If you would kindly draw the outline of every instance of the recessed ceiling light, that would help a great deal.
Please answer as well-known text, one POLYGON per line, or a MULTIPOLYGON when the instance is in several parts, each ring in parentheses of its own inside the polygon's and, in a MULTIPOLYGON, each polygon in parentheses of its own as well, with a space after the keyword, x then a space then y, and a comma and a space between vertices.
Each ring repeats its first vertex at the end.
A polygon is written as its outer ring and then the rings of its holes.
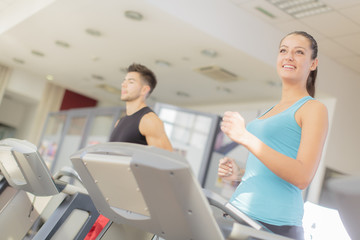
POLYGON ((281 87, 282 85, 283 84, 279 81, 270 80, 266 82, 266 84, 272 87, 281 87))
POLYGON ((32 54, 37 56, 42 57, 44 56, 44 53, 41 52, 36 50, 32 50, 31 52, 32 54))
POLYGON ((118 70, 121 70, 119 71, 125 74, 128 72, 127 69, 128 68, 124 68, 122 67, 118 70))
POLYGON ((54 80, 54 76, 49 74, 48 75, 47 74, 45 78, 50 81, 53 81, 54 80))
POLYGON ((212 57, 213 58, 217 56, 218 54, 215 50, 211 49, 203 49, 201 52, 201 54, 208 57, 212 57))
POLYGON ((231 89, 226 87, 218 86, 217 85, 216 90, 219 92, 223 92, 228 94, 231 93, 231 89))
POLYGON ((100 31, 93 29, 89 28, 85 30, 86 32, 87 33, 92 36, 94 36, 98 37, 102 35, 100 31))
POLYGON ((91 75, 92 78, 97 80, 102 81, 104 80, 104 77, 100 75, 94 74, 91 75))
POLYGON ((58 40, 54 43, 57 45, 61 47, 68 48, 70 47, 70 44, 66 43, 68 42, 58 40))
POLYGON ((143 19, 143 15, 140 13, 135 11, 127 10, 129 11, 125 11, 124 15, 128 18, 134 20, 139 21, 143 19))
POLYGON ((96 56, 94 56, 90 59, 95 62, 100 60, 100 57, 96 56))
POLYGON ((155 63, 156 65, 164 67, 169 67, 172 65, 168 62, 163 60, 156 60, 155 63))
POLYGON ((25 61, 21 59, 17 58, 13 58, 13 61, 20 64, 25 64, 25 61))
POLYGON ((177 96, 182 97, 189 97, 191 96, 187 93, 182 91, 177 91, 176 94, 177 96))
POLYGON ((97 87, 102 89, 110 93, 120 95, 121 93, 121 89, 119 89, 115 87, 105 84, 99 84, 101 85, 97 85, 97 87))

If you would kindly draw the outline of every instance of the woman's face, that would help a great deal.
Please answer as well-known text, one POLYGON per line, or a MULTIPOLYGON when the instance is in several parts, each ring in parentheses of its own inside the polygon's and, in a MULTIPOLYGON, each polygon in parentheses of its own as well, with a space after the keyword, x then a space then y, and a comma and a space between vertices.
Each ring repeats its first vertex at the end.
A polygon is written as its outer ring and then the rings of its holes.
POLYGON ((311 48, 310 40, 305 37, 301 35, 292 34, 284 38, 281 42, 278 54, 277 63, 277 71, 279 75, 283 80, 304 81, 306 82, 308 76, 310 72, 316 69, 317 65, 317 59, 311 59, 312 54, 313 52, 311 48))

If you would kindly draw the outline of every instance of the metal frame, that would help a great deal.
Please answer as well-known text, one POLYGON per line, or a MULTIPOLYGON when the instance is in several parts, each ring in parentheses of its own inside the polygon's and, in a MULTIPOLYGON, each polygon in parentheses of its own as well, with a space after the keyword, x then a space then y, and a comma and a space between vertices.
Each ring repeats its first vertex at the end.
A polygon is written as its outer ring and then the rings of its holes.
MULTIPOLYGON (((95 117, 102 115, 113 115, 113 120, 112 125, 114 126, 116 121, 118 120, 121 114, 126 108, 122 106, 117 107, 92 108, 83 108, 66 110, 57 112, 53 112, 49 113, 45 122, 38 145, 40 147, 45 136, 48 125, 51 118, 58 115, 65 115, 66 117, 61 133, 60 139, 59 139, 57 152, 56 152, 50 169, 52 174, 54 174, 55 168, 58 163, 59 159, 59 154, 61 151, 66 134, 70 126, 72 119, 76 117, 85 117, 86 119, 85 125, 83 130, 83 134, 78 147, 77 146, 77 150, 85 147, 88 137, 89 137, 88 132, 93 123, 95 117)), ((111 132, 110 128, 109 137, 111 132)))

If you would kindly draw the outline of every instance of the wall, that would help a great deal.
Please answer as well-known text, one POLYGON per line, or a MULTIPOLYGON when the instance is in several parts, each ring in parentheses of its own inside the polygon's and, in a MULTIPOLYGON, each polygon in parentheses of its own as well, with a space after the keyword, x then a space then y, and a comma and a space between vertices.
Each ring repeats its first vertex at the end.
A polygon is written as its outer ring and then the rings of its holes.
POLYGON ((11 75, 9 83, 6 91, 11 93, 11 95, 16 95, 16 97, 23 98, 29 101, 37 102, 40 101, 45 87, 46 81, 43 77, 33 74, 29 72, 21 71, 23 70, 14 69, 11 75))
MULTIPOLYGON (((39 104, 42 100, 45 88, 48 83, 43 77, 27 72, 18 69, 14 69, 10 77, 5 93, 5 97, 0 107, 0 121, 16 128, 15 138, 24 139, 33 142, 31 136, 35 126, 41 125, 43 123, 35 123, 36 116, 39 104)), ((46 99, 47 102, 50 99, 46 99)))
POLYGON ((30 132, 36 110, 37 105, 41 98, 43 90, 45 86, 46 81, 39 76, 20 70, 13 70, 11 75, 9 81, 4 97, 0 106, 0 122, 11 126, 17 129, 16 130, 15 137, 21 139, 27 139, 30 132))
POLYGON ((2 123, 13 127, 16 128, 20 127, 21 121, 25 118, 24 113, 26 109, 26 106, 21 103, 14 101, 9 97, 5 96, 2 101, 2 102, 0 106, 0 122, 2 123))
POLYGON ((360 117, 359 105, 360 99, 359 95, 360 85, 360 75, 324 57, 319 59, 321 64, 319 68, 319 74, 318 89, 331 95, 337 99, 336 106, 336 111, 334 112, 332 133, 328 143, 327 160, 327 165, 331 168, 346 174, 356 175, 360 173, 360 162, 358 148, 360 129, 360 125, 357 121, 360 117))
MULTIPOLYGON (((35 115, 40 112, 36 110, 39 107, 46 111, 46 109, 43 105, 39 105, 42 100, 43 102, 44 95, 44 91, 49 91, 49 89, 45 90, 48 82, 41 76, 17 69, 14 69, 10 77, 9 81, 2 104, 0 106, 0 122, 15 127, 16 131, 15 137, 21 139, 25 139, 30 141, 34 140, 32 136, 35 130, 33 128, 34 121, 39 120, 35 115)), ((74 92, 67 90, 62 100, 61 110, 64 110, 72 108, 91 107, 96 106, 97 101, 74 92)), ((46 102, 50 101, 49 97, 55 96, 52 93, 51 96, 46 96, 46 102)), ((42 126, 38 129, 42 130, 42 126)))
POLYGON ((7 96, 10 93, 6 93, 5 97, 4 97, 0 106, 0 123, 2 123, 13 127, 17 130, 14 137, 21 139, 26 139, 30 131, 30 127, 34 118, 36 107, 36 103, 29 101, 24 101, 7 96))

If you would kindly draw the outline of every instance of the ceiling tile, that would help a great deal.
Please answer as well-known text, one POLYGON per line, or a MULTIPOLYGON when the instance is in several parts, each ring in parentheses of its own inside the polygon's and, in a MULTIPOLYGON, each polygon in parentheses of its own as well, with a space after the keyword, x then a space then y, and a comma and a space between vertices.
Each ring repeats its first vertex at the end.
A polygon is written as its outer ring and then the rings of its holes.
POLYGON ((312 28, 305 24, 297 20, 291 20, 293 21, 288 21, 283 23, 279 23, 275 25, 282 31, 286 33, 289 33, 295 31, 304 31, 310 34, 311 35, 318 41, 322 39, 327 38, 312 28))
POLYGON ((360 56, 355 56, 351 57, 341 58, 337 59, 337 61, 349 67, 355 71, 359 73, 360 73, 360 56))
POLYGON ((346 57, 355 55, 351 51, 337 43, 336 44, 333 40, 327 39, 323 39, 318 41, 319 50, 319 54, 323 54, 329 57, 333 58, 346 57))
POLYGON ((332 7, 338 9, 344 8, 356 5, 360 5, 359 0, 322 0, 323 2, 332 7))
POLYGON ((310 26, 319 32, 328 37, 336 37, 355 33, 360 32, 360 26, 356 24, 352 21, 340 14, 334 11, 314 16, 307 17, 300 20, 304 23, 310 26))
POLYGON ((355 22, 360 25, 360 4, 356 5, 358 6, 355 6, 338 11, 345 16, 346 16, 355 22))
POLYGON ((8 7, 8 4, 2 1, 0 1, 0 12, 4 10, 8 7))
POLYGON ((268 2, 263 0, 251 0, 253 1, 246 2, 242 4, 238 4, 238 7, 239 6, 258 17, 272 24, 273 23, 285 22, 293 19, 292 17, 276 7, 268 2), (272 17, 268 16, 266 13, 268 13, 275 17, 272 17))
POLYGON ((348 35, 347 36, 336 38, 333 40, 340 44, 346 48, 355 52, 360 55, 360 33, 356 34, 348 35))

